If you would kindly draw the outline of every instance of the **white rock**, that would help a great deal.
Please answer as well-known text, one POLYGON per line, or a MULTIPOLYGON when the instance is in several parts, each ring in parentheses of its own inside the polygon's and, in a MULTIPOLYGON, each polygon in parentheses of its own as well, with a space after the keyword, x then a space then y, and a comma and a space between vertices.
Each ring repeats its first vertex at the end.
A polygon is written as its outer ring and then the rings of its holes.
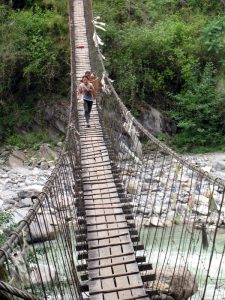
POLYGON ((1 209, 4 203, 4 201, 0 199, 0 207, 1 209))
POLYGON ((56 270, 51 266, 46 265, 42 264, 39 263, 38 266, 36 264, 32 263, 30 265, 32 272, 31 270, 30 279, 33 285, 39 284, 51 282, 55 280, 56 278, 56 270))
POLYGON ((164 227, 164 224, 160 218, 156 216, 154 216, 150 218, 150 223, 152 226, 159 227, 164 227))
POLYGON ((204 205, 200 205, 196 207, 195 210, 195 211, 201 215, 203 215, 207 216, 209 211, 208 207, 204 205))
POLYGON ((14 150, 9 157, 8 160, 7 164, 11 167, 12 167, 12 168, 23 167, 25 159, 26 161, 27 159, 27 158, 23 151, 18 150, 14 150))
POLYGON ((199 204, 201 204, 208 205, 209 201, 209 198, 208 198, 203 195, 198 195, 200 196, 196 195, 195 197, 195 201, 199 204))
POLYGON ((202 167, 202 169, 205 173, 206 172, 210 173, 212 169, 212 167, 210 166, 204 166, 206 167, 202 167))
POLYGON ((213 167, 215 171, 225 171, 225 160, 217 160, 219 161, 215 161, 213 164, 213 167))
POLYGON ((18 209, 14 212, 12 216, 13 222, 13 223, 17 224, 19 222, 24 219, 24 218, 27 214, 29 209, 28 208, 24 209, 26 208, 20 208, 18 209))

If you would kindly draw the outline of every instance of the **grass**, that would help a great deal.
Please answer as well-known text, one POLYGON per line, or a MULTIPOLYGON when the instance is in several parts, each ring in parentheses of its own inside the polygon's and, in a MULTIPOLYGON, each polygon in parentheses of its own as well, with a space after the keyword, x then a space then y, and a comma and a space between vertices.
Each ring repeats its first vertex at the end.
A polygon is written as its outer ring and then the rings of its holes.
POLYGON ((32 133, 31 133, 23 135, 11 135, 7 140, 6 144, 10 145, 15 146, 22 150, 27 149, 31 149, 35 150, 39 149, 40 145, 43 143, 47 143, 53 146, 56 146, 57 142, 52 139, 47 132, 34 132, 32 133))

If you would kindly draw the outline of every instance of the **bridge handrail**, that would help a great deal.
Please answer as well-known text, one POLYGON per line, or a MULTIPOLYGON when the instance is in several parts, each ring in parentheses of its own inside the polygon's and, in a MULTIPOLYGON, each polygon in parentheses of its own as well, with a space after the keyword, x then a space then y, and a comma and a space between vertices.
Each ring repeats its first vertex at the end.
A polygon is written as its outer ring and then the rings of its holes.
MULTIPOLYGON (((101 52, 101 50, 98 45, 97 49, 98 57, 100 61, 103 71, 103 73, 112 93, 115 97, 125 117, 130 120, 133 124, 135 124, 137 128, 145 134, 154 144, 158 145, 161 149, 175 158, 179 161, 184 165, 193 171, 197 172, 200 176, 205 178, 210 182, 214 184, 216 183, 225 189, 225 181, 220 178, 216 177, 212 175, 208 172, 204 171, 200 168, 195 166, 191 163, 181 157, 178 153, 173 150, 168 146, 162 142, 160 141, 148 130, 138 121, 126 107, 116 91, 108 75, 108 73, 105 67, 101 52)), ((92 20, 94 19, 93 10, 92 8, 92 20)))
MULTIPOLYGON (((71 17, 71 10, 69 10, 69 23, 71 51, 70 50, 71 69, 70 74, 71 78, 70 101, 70 105, 68 121, 66 136, 64 141, 62 150, 61 150, 59 158, 53 170, 44 186, 43 191, 38 195, 40 196, 36 202, 22 221, 20 221, 18 225, 16 230, 12 233, 9 239, 3 245, 0 249, 0 266, 3 261, 6 254, 11 251, 12 248, 17 244, 19 239, 18 235, 21 234, 24 228, 31 223, 34 218, 35 212, 37 212, 41 205, 44 200, 44 196, 48 189, 51 185, 55 178, 57 177, 60 166, 62 162, 62 159, 67 150, 66 148, 67 146, 71 131, 73 129, 78 137, 79 135, 73 124, 72 119, 76 103, 75 96, 76 98, 76 92, 74 75, 73 71, 75 67, 75 60, 71 58, 73 57, 74 45, 73 47, 74 42, 74 38, 71 31, 72 24, 71 17)), ((72 0, 69 0, 70 5, 71 7, 72 0)))
MULTIPOLYGON (((6 268, 4 272, 7 276, 7 280, 12 278, 9 266, 9 259, 11 265, 12 257, 11 255, 16 246, 20 246, 22 255, 22 248, 26 246, 23 237, 25 231, 29 232, 31 241, 32 241, 30 226, 36 222, 40 226, 38 219, 38 213, 40 209, 43 213, 43 208, 46 204, 47 210, 50 206, 50 201, 56 201, 55 205, 58 206, 58 199, 56 197, 55 192, 59 191, 63 183, 68 178, 66 171, 68 160, 71 164, 69 169, 73 178, 69 178, 68 185, 71 189, 70 194, 75 194, 76 199, 79 192, 78 181, 80 169, 79 164, 80 162, 79 157, 80 153, 79 148, 80 143, 79 140, 77 112, 76 84, 75 79, 75 45, 73 28, 74 24, 73 17, 73 0, 68 0, 69 31, 70 41, 70 57, 71 63, 70 76, 71 80, 70 93, 70 99, 68 119, 67 129, 65 138, 59 157, 53 170, 46 182, 41 193, 33 199, 33 206, 28 211, 26 215, 16 226, 15 230, 11 232, 6 242, 4 242, 0 248, 0 267, 6 268), (60 180, 59 176, 61 171, 62 175, 60 180), (74 174, 74 169, 78 173, 74 174)), ((69 270, 71 277, 71 283, 73 280, 74 286, 73 288, 74 296, 78 295, 79 299, 82 299, 81 290, 79 285, 79 281, 73 261, 71 261, 70 253, 71 249, 67 249, 65 255, 70 255, 67 258, 71 265, 69 270)), ((70 230, 66 221, 61 220, 61 227, 60 231, 62 235, 66 234, 67 235, 70 230)), ((79 232, 80 228, 77 225, 77 218, 76 213, 74 210, 75 224, 75 229, 79 232)), ((49 255, 46 252, 46 258, 48 270, 51 278, 51 271, 47 256, 49 255)), ((49 230, 46 226, 46 219, 44 219, 44 228, 49 236, 49 230)), ((38 265, 38 270, 42 286, 43 288, 43 280, 41 276, 41 272, 38 265)), ((59 267, 59 262, 52 264, 56 267, 59 267)), ((31 245, 31 252, 36 250, 31 245)), ((40 228, 40 235, 44 234, 40 228)), ((58 219, 55 224, 59 226, 58 219)), ((35 262, 37 262, 37 258, 35 253, 35 262)), ((66 266, 63 266, 63 270, 65 270, 66 266)), ((61 289, 61 285, 57 289, 61 289)), ((67 247, 68 242, 65 242, 67 247)), ((0 289, 0 295, 2 289, 0 289)), ((43 262, 45 261, 43 257, 43 262)), ((29 276, 29 271, 27 270, 29 276)), ((81 263, 82 266, 83 261, 81 263)))

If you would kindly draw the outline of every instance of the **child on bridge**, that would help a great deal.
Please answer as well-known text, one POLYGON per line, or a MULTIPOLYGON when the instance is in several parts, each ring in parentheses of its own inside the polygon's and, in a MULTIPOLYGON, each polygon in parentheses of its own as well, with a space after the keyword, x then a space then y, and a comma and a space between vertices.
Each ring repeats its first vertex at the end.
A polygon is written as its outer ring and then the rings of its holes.
POLYGON ((87 127, 90 127, 89 121, 90 119, 90 115, 93 103, 93 94, 94 88, 92 83, 90 83, 88 76, 86 76, 86 75, 82 77, 82 81, 79 86, 78 91, 81 95, 82 95, 84 108, 85 116, 87 127))

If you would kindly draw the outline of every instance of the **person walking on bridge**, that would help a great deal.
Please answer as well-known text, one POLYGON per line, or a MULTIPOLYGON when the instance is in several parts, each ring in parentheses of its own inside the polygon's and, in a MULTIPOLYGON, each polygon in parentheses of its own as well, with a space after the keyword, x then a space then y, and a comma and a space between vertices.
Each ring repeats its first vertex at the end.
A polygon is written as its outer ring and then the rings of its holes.
POLYGON ((86 75, 82 77, 82 82, 80 83, 78 91, 82 95, 84 108, 85 116, 87 127, 90 127, 89 121, 90 119, 90 114, 92 109, 93 101, 93 92, 94 88, 92 83, 90 83, 89 79, 86 75))

